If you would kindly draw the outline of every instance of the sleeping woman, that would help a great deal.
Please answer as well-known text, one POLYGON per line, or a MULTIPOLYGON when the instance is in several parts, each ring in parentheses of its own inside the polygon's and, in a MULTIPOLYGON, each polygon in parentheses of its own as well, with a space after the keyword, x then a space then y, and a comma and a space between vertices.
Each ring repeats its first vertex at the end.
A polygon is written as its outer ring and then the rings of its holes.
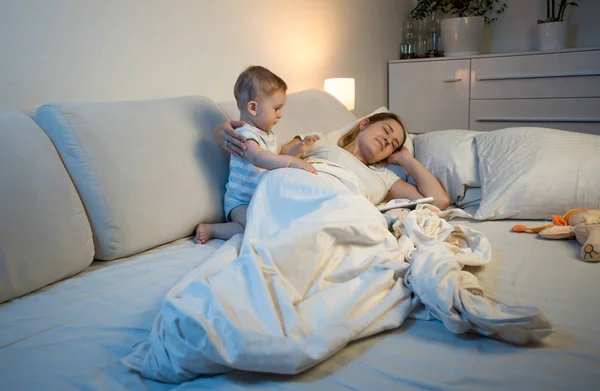
MULTIPOLYGON (((343 180, 345 187, 354 187, 373 204, 397 198, 404 198, 413 200, 425 197, 433 197, 435 206, 442 210, 448 207, 450 202, 447 194, 436 178, 417 160, 413 157, 404 145, 406 134, 399 118, 394 113, 378 113, 362 119, 356 126, 341 137, 337 145, 327 144, 325 136, 303 157, 308 161, 314 164, 329 162, 342 167, 356 175, 353 179, 343 180), (409 184, 381 164, 385 162, 403 167, 410 177, 414 179, 416 186, 409 184)), ((243 157, 245 147, 244 137, 234 129, 244 124, 238 121, 219 123, 212 132, 217 143, 227 152, 243 157)))
MULTIPOLYGON (((398 239, 389 231, 386 219, 373 205, 388 198, 409 198, 434 197, 436 207, 447 208, 449 201, 441 185, 403 146, 405 139, 404 130, 396 115, 385 113, 363 119, 335 145, 316 144, 304 155, 319 174, 292 168, 271 169, 262 176, 247 210, 248 219, 243 236, 235 235, 192 271, 166 295, 159 315, 147 340, 141 342, 123 362, 146 377, 168 383, 180 383, 196 377, 228 372, 232 369, 285 374, 297 374, 330 357, 352 341, 400 326, 415 310, 425 319, 439 319, 454 333, 472 330, 510 340, 512 333, 524 342, 533 334, 547 335, 550 326, 537 309, 529 307, 510 308, 481 294, 475 276, 460 272, 461 265, 483 265, 491 259, 490 245, 483 235, 464 226, 457 229, 460 240, 445 241, 455 230, 449 223, 443 224, 437 214, 412 213, 405 218, 415 230, 408 230, 398 239), (377 163, 385 161, 402 166, 415 181, 416 187, 405 182, 377 163), (421 250, 422 239, 428 243, 421 250)), ((215 139, 232 153, 243 154, 243 138, 234 129, 240 122, 218 124, 214 131, 215 139)))

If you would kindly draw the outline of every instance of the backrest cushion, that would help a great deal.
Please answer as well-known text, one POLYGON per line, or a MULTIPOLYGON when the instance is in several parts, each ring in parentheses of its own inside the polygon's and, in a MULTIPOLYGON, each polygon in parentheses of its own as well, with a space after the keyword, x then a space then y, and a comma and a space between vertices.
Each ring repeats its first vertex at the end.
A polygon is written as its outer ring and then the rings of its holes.
POLYGON ((54 282, 78 273, 91 264, 94 252, 91 229, 80 198, 56 150, 48 138, 32 119, 21 113, 0 113, 0 302, 26 294, 54 282))
POLYGON ((205 97, 192 96, 165 99, 142 101, 87 103, 59 103, 42 106, 36 112, 35 119, 56 146, 85 205, 93 230, 97 259, 109 260, 131 255, 173 240, 192 234, 195 224, 200 221, 213 222, 223 221, 222 199, 228 172, 228 158, 215 143, 212 137, 212 130, 215 124, 226 120, 226 116, 213 101, 205 97))
MULTIPOLYGON (((287 100, 283 110, 283 117, 273 129, 281 146, 288 142, 296 135, 310 133, 327 133, 340 127, 356 119, 356 117, 340 102, 333 96, 323 90, 317 89, 310 89, 288 94, 287 100)), ((222 109, 226 112, 230 119, 238 120, 240 115, 235 101, 219 102, 222 109)))

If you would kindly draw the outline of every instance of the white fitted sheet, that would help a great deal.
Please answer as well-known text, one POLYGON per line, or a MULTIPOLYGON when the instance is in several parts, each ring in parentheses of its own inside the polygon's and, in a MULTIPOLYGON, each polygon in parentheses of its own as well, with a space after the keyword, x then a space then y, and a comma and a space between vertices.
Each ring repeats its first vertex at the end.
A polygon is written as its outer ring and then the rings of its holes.
POLYGON ((176 387, 143 379, 120 363, 120 358, 131 351, 131 345, 148 334, 164 294, 189 271, 214 251, 217 241, 208 246, 197 246, 188 241, 164 248, 141 257, 93 271, 82 277, 69 279, 43 292, 0 306, 0 390, 59 389, 116 390, 120 389, 237 390, 422 390, 426 389, 461 390, 593 390, 600 384, 600 305, 600 264, 587 264, 578 260, 579 244, 575 241, 550 241, 538 239, 535 235, 510 233, 510 227, 520 221, 469 222, 459 220, 455 222, 483 231, 493 246, 493 262, 475 272, 487 292, 508 304, 526 304, 538 306, 558 329, 539 346, 522 348, 472 335, 457 336, 449 333, 439 322, 409 321, 398 329, 353 343, 323 363, 297 376, 286 376, 236 372, 220 376, 199 378, 176 387))

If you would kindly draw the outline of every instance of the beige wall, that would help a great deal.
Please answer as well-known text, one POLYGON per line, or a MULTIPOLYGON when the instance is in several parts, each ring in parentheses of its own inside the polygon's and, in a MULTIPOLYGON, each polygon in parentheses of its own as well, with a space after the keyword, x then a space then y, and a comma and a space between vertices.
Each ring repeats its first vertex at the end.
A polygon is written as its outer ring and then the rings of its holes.
POLYGON ((202 94, 217 100, 232 100, 232 86, 239 72, 249 64, 259 64, 269 67, 287 81, 291 91, 322 86, 326 77, 356 77, 356 114, 363 114, 387 103, 387 60, 397 58, 401 31, 401 23, 410 9, 409 0, 3 0, 0 5, 0 110, 18 109, 31 114, 39 105, 52 101, 88 101, 137 99, 202 94))

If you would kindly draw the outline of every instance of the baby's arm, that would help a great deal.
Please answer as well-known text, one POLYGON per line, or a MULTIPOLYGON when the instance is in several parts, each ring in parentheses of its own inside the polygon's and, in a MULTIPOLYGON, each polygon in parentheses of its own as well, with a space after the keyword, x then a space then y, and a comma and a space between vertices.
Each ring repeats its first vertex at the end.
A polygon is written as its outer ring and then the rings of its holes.
POLYGON ((300 158, 321 138, 317 135, 310 135, 303 138, 302 140, 298 135, 293 140, 281 147, 280 152, 281 155, 285 155, 294 156, 300 158))
POLYGON ((294 156, 282 155, 274 154, 261 148, 255 140, 247 140, 245 144, 247 148, 245 155, 246 159, 254 165, 267 170, 272 170, 272 169, 289 167, 294 168, 300 168, 310 172, 316 174, 316 171, 312 165, 305 161, 294 156))
POLYGON ((283 155, 287 155, 294 156, 293 150, 302 140, 299 136, 295 136, 291 141, 284 145, 279 148, 279 154, 283 155))

